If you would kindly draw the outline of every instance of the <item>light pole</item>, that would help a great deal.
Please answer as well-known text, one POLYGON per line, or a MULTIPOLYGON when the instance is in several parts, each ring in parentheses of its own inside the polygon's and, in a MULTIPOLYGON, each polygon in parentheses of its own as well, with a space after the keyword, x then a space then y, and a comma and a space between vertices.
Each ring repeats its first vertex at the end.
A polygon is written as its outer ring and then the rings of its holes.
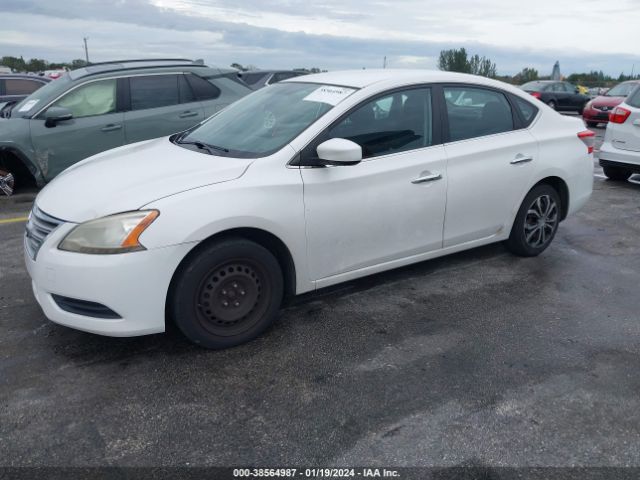
POLYGON ((85 55, 86 63, 89 64, 89 60, 88 49, 87 43, 88 37, 84 37, 83 39, 84 43, 85 55))

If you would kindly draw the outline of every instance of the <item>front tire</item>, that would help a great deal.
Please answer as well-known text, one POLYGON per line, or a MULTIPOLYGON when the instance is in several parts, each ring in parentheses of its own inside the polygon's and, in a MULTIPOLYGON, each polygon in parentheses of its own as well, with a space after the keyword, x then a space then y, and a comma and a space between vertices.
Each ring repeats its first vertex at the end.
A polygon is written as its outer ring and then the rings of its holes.
POLYGON ((186 261, 177 274, 170 297, 170 312, 175 323, 185 336, 194 343, 209 349, 221 349, 236 346, 254 339, 262 333, 273 323, 283 299, 283 275, 278 262, 272 253, 260 245, 242 238, 233 238, 213 243, 199 250, 186 261))
POLYGON ((560 221, 561 211, 561 203, 560 198, 556 190, 550 186, 543 184, 535 187, 527 194, 518 211, 509 237, 505 244, 510 251, 517 255, 526 257, 537 256, 549 246, 555 235, 560 221))
POLYGON ((631 171, 616 167, 603 167, 603 171, 606 177, 611 180, 616 181, 627 181, 633 173, 631 171))

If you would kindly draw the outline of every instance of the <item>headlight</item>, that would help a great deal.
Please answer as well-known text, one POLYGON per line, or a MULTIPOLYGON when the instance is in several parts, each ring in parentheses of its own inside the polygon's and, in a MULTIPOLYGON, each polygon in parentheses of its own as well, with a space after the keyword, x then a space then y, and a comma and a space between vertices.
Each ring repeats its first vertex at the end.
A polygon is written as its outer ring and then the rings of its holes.
POLYGON ((144 250, 145 248, 139 241, 139 237, 154 220, 158 217, 160 212, 156 210, 148 210, 146 211, 135 211, 113 215, 86 222, 77 226, 67 234, 58 246, 60 250, 82 253, 95 254, 113 254, 144 250))
POLYGON ((592 107, 593 102, 592 101, 588 101, 584 108, 585 109, 591 109, 592 107))

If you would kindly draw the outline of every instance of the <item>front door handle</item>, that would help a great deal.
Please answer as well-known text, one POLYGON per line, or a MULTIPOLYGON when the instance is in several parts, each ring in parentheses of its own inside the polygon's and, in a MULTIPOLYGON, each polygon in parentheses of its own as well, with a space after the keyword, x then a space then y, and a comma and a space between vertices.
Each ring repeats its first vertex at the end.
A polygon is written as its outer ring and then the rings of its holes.
POLYGON ((198 115, 198 112, 186 111, 184 112, 182 112, 179 116, 179 118, 185 118, 194 117, 198 115))
POLYGON ((103 132, 107 132, 119 130, 123 127, 122 126, 121 124, 109 124, 100 129, 103 132))
POLYGON ((532 161, 534 157, 520 154, 518 154, 510 163, 515 165, 516 164, 527 163, 532 161))
POLYGON ((412 184, 417 184, 435 181, 442 179, 442 175, 437 173, 425 172, 423 172, 420 176, 416 178, 411 181, 412 184))

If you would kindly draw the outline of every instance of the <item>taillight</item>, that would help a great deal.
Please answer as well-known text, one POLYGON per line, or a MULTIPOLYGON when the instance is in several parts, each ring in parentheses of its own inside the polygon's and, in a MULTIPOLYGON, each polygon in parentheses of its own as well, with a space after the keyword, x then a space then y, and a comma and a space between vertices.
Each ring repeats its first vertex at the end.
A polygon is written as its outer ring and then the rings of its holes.
POLYGON ((613 123, 619 124, 623 124, 631 114, 631 111, 621 107, 616 107, 609 115, 609 121, 613 123))
POLYGON ((583 142, 587 147, 588 154, 592 154, 594 150, 595 138, 595 133, 589 130, 585 130, 578 133, 577 135, 583 142))
POLYGON ((534 97, 539 99, 541 97, 541 93, 539 92, 530 92, 530 96, 531 95, 534 97))

